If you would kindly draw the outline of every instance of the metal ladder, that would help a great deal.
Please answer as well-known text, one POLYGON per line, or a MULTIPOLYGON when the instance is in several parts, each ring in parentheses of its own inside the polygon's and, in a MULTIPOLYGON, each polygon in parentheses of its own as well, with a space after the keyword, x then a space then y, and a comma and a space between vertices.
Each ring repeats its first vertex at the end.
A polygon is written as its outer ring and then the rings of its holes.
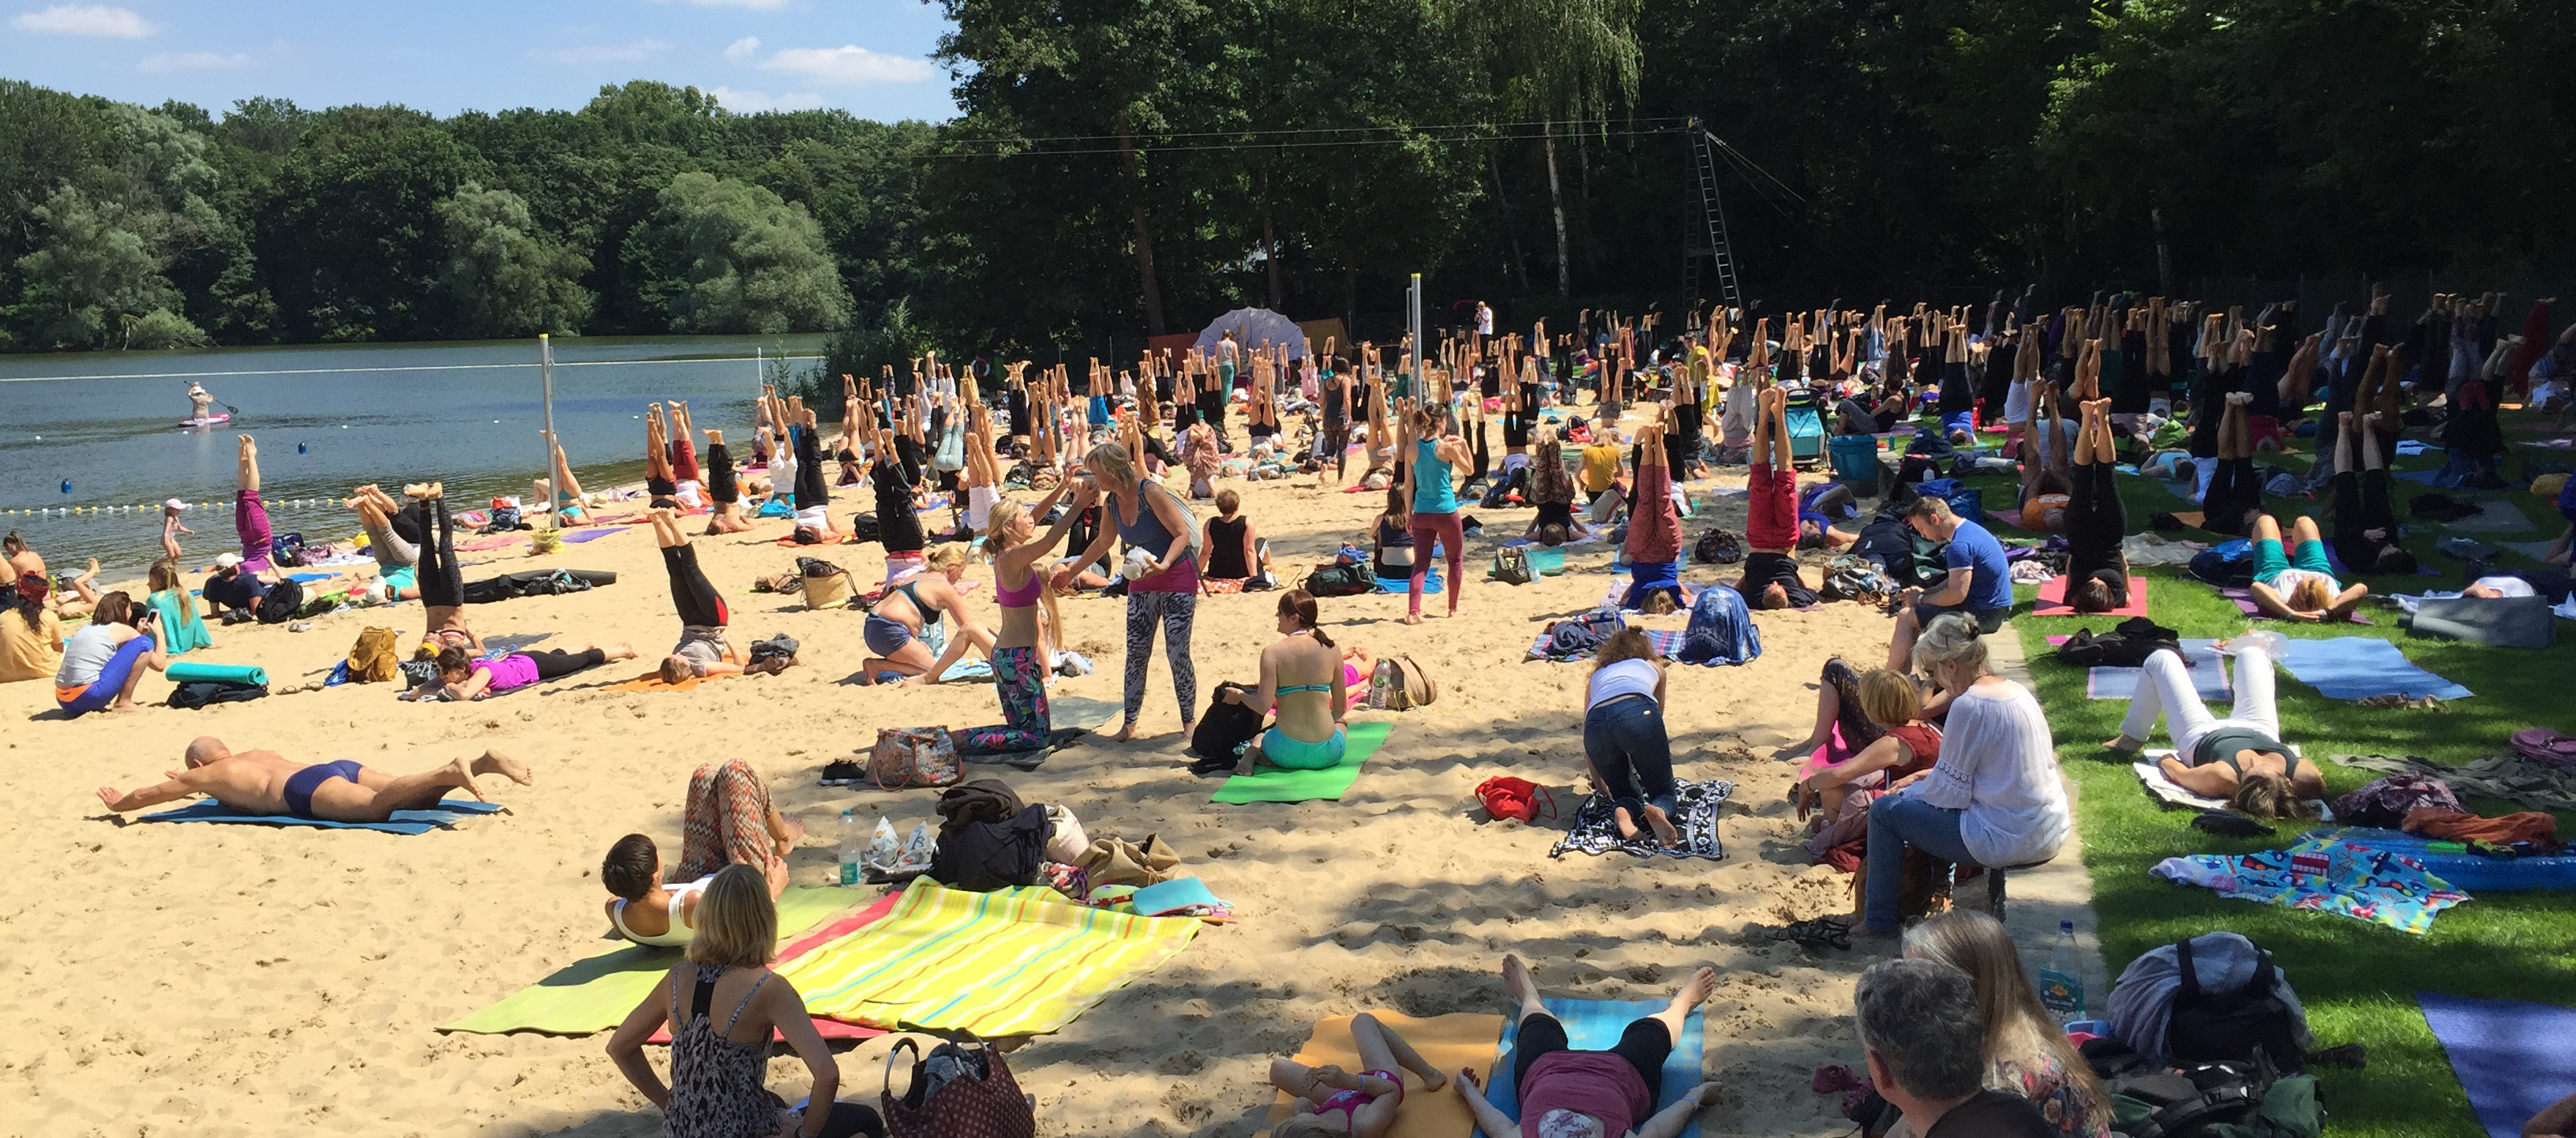
POLYGON ((1696 183, 1684 216, 1685 294, 1695 307, 1707 301, 1707 287, 1713 283, 1723 304, 1730 308, 1742 308, 1742 298, 1717 185, 1716 140, 1695 118, 1687 125, 1690 164, 1696 183), (1707 280, 1703 260, 1713 263, 1714 281, 1707 280))

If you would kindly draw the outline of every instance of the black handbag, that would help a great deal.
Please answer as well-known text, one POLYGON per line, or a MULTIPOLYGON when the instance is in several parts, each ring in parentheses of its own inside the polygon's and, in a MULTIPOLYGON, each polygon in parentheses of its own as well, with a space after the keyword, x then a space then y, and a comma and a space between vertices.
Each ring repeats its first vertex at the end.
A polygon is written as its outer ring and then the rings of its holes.
POLYGON ((1229 691, 1248 694, 1257 689, 1229 682, 1219 684, 1212 695, 1210 705, 1193 729, 1188 750, 1206 759, 1231 763, 1237 760, 1241 747, 1261 731, 1264 711, 1224 698, 1229 691))

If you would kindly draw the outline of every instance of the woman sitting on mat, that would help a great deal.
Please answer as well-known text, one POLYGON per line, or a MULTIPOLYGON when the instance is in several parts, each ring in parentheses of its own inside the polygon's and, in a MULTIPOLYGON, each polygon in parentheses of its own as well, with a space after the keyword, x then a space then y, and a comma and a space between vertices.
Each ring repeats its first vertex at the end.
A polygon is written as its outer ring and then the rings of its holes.
POLYGON ((442 699, 450 701, 467 701, 490 695, 499 695, 595 667, 609 661, 634 659, 637 655, 631 645, 621 644, 605 649, 590 645, 578 650, 556 649, 508 654, 489 659, 478 659, 462 645, 448 644, 437 652, 438 677, 397 698, 409 700, 442 699))
POLYGON ((880 683, 885 672, 899 674, 907 687, 934 683, 971 649, 991 653, 995 641, 990 633, 979 625, 956 586, 965 571, 966 547, 949 543, 925 558, 925 570, 912 574, 885 592, 863 623, 863 642, 872 655, 862 663, 860 683, 880 683), (954 632, 943 651, 935 656, 923 638, 927 627, 945 614, 954 625, 954 632))
POLYGON ((1903 956, 1949 965, 1971 977, 1984 1024, 1985 1088, 2026 1097, 2051 1124, 2054 1133, 2070 1138, 2109 1138, 2111 1121, 2110 1100, 2099 1079, 2042 1004, 2012 940, 2001 923, 1983 912, 1954 910, 1913 926, 1903 938, 1903 956))
POLYGON ((1614 821, 1621 838, 1633 841, 1643 828, 1650 828, 1659 846, 1678 847, 1682 838, 1669 817, 1676 804, 1670 743, 1661 709, 1667 680, 1654 645, 1644 631, 1630 626, 1612 634, 1599 647, 1587 686, 1587 708, 1583 724, 1583 741, 1593 782, 1614 804, 1614 821))
POLYGON ((683 850, 672 883, 666 883, 656 843, 644 833, 628 834, 613 845, 603 861, 600 880, 612 895, 605 911, 617 935, 641 945, 668 946, 687 944, 696 930, 692 918, 713 875, 729 864, 745 864, 761 871, 773 900, 788 884, 786 860, 804 833, 801 825, 781 814, 772 804, 766 785, 744 761, 699 766, 692 775, 683 814, 683 850))
POLYGON ((1386 508, 1374 521, 1371 528, 1372 556, 1372 572, 1381 580, 1409 579, 1417 557, 1423 552, 1416 549, 1409 526, 1410 500, 1401 484, 1388 486, 1386 508))
POLYGON ((1857 681, 1857 704, 1880 736, 1843 760, 1809 764, 1797 785, 1799 817, 1815 813, 1807 846, 1811 854, 1820 858, 1829 850, 1867 835, 1867 808, 1884 790, 1932 768, 1941 755, 1941 729, 1921 719, 1921 693, 1912 678, 1904 673, 1883 669, 1862 674, 1857 681))
POLYGON ((1295 1097, 1295 1112, 1271 1131, 1272 1138, 1322 1138, 1339 1134, 1355 1138, 1380 1138, 1391 1131, 1405 1094, 1403 1075, 1408 1071, 1421 1078, 1424 1091, 1437 1092, 1443 1088, 1448 1076, 1430 1065, 1412 1046, 1373 1015, 1364 1013, 1353 1017, 1350 1027, 1362 1070, 1353 1074, 1333 1065, 1309 1067, 1289 1059, 1274 1060, 1270 1069, 1270 1085, 1295 1097))
POLYGON ((2314 520, 2305 515, 2294 518, 2287 553, 2279 521, 2270 515, 2258 515, 2252 526, 2254 561, 2249 592, 2259 609, 2279 619, 2310 622, 2340 621, 2350 614, 2365 599, 2369 588, 2363 583, 2339 589, 2314 520))
POLYGON ((848 1138, 853 1135, 883 1136, 887 1129, 875 1110, 862 1104, 836 1101, 838 1066, 791 983, 770 971, 778 931, 777 913, 759 869, 737 864, 715 874, 695 909, 697 927, 685 955, 622 1022, 608 1043, 608 1052, 632 1085, 665 1113, 669 1138, 848 1138), (782 1109, 781 1099, 764 1087, 774 1031, 803 1060, 811 1076, 805 1110, 782 1109), (665 1086, 644 1052, 647 1041, 666 1024, 671 1030, 672 1085, 665 1086))
POLYGON ((1249 518, 1240 513, 1240 496, 1235 490, 1218 490, 1214 501, 1219 514, 1203 523, 1203 546, 1207 555, 1207 566, 1200 585, 1203 594, 1239 593, 1256 584, 1266 588, 1272 586, 1268 545, 1249 518))
POLYGON ((1702 1082, 1659 1112, 1653 1106, 1661 1093, 1663 1068, 1691 1013, 1715 988, 1714 969, 1700 967, 1658 1014, 1629 1022, 1616 1045, 1607 1051, 1573 1051, 1565 1026, 1546 1009, 1528 969, 1517 956, 1507 954, 1501 971, 1506 990, 1517 1001, 1518 1043, 1514 1053, 1515 1083, 1523 1120, 1516 1122, 1487 1100, 1471 1071, 1462 1071, 1454 1084, 1482 1131, 1489 1135, 1585 1136, 1589 1138, 1676 1138, 1720 1089, 1715 1082, 1702 1082))
POLYGON ((1247 747, 1237 763, 1236 774, 1252 775, 1257 760, 1266 759, 1273 765, 1290 769, 1323 769, 1339 766, 1348 748, 1345 721, 1348 688, 1343 654, 1318 626, 1318 608, 1314 597, 1303 589, 1283 592, 1277 607, 1277 625, 1283 639, 1262 650, 1259 667, 1259 686, 1248 696, 1238 689, 1227 689, 1227 700, 1257 709, 1275 708, 1274 724, 1247 747))
POLYGON ((122 713, 139 709, 133 694, 147 671, 165 671, 168 661, 161 648, 158 624, 147 610, 139 610, 125 591, 112 591, 100 597, 89 623, 71 634, 63 643, 62 663, 55 677, 58 704, 69 718, 100 710, 122 713))
POLYGON ((659 676, 666 684, 677 684, 696 677, 738 674, 745 669, 726 638, 730 615, 720 595, 699 567, 694 547, 680 528, 675 511, 665 508, 651 510, 650 519, 663 558, 676 611, 682 623, 681 637, 659 666, 659 676))
POLYGON ((960 749, 984 753, 1028 751, 1047 746, 1052 728, 1045 688, 1053 657, 1050 645, 1061 641, 1061 625, 1052 591, 1038 566, 1070 532, 1090 498, 1088 482, 1066 480, 1038 502, 1037 512, 1049 511, 1072 490, 1070 507, 1042 537, 1038 536, 1030 509, 1007 497, 990 507, 983 549, 994 565, 995 600, 1002 612, 991 652, 993 675, 1004 724, 952 732, 960 749))
POLYGON ((2127 513, 2116 486, 2116 449, 2108 398, 2083 403, 2081 423, 2072 453, 2072 488, 2062 527, 2069 545, 2066 600, 2076 613, 2104 613, 2127 607, 2130 597, 2128 568, 2122 544, 2126 533, 2127 513))
POLYGON ((2163 718, 2177 753, 2159 761, 2159 769, 2177 785, 2195 794, 2228 800, 2235 809, 2257 818, 2315 817, 2310 801, 2325 794, 2320 770, 2313 762, 2292 756, 2280 738, 2280 722, 2274 694, 2273 658, 2289 645, 2278 633, 2255 631, 2217 645, 2235 656, 2235 702, 2227 719, 2214 718, 2202 700, 2181 656, 2166 648, 2149 654, 2119 733, 2107 746, 2132 753, 2143 748, 2163 718))
POLYGON ((183 579, 176 563, 165 559, 154 563, 148 572, 149 593, 145 602, 157 618, 163 650, 168 657, 175 657, 196 649, 214 647, 214 642, 183 579))

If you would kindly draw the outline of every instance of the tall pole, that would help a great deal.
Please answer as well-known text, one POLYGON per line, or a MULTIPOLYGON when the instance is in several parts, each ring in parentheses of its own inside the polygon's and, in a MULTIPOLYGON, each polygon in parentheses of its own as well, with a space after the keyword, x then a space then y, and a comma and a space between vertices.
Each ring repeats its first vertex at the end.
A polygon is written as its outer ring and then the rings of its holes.
POLYGON ((552 412, 552 400, 554 384, 549 333, 539 335, 540 364, 546 453, 539 468, 545 472, 549 495, 548 517, 557 517, 564 490, 554 472, 553 453, 558 444, 552 412))
POLYGON ((1408 392, 1418 400, 1424 399, 1424 368, 1425 342, 1422 314, 1422 275, 1418 272, 1410 274, 1407 298, 1408 331, 1410 344, 1408 392))

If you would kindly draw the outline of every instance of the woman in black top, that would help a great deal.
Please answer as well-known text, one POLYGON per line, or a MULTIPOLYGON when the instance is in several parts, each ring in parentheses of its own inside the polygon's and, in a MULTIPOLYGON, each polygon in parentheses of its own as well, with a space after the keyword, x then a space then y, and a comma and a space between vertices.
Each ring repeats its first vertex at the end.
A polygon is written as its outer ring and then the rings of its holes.
POLYGON ((1201 583, 1203 594, 1236 592, 1268 572, 1267 546, 1248 517, 1239 514, 1240 498, 1236 491, 1227 488, 1214 495, 1219 515, 1204 522, 1204 545, 1206 564, 1201 583))
POLYGON ((2081 403, 2082 418, 2071 454, 2072 487, 2062 526, 2069 545, 2067 602, 2079 613, 2109 612, 2126 606, 2129 599, 2128 569, 2122 547, 2128 518, 2115 484, 2116 449, 2109 419, 2111 400, 2099 399, 2081 403))
POLYGON ((1372 528, 1374 574, 1381 579, 1411 578, 1416 551, 1410 531, 1410 502, 1405 493, 1403 481, 1400 477, 1387 489, 1387 508, 1375 521, 1372 528))

